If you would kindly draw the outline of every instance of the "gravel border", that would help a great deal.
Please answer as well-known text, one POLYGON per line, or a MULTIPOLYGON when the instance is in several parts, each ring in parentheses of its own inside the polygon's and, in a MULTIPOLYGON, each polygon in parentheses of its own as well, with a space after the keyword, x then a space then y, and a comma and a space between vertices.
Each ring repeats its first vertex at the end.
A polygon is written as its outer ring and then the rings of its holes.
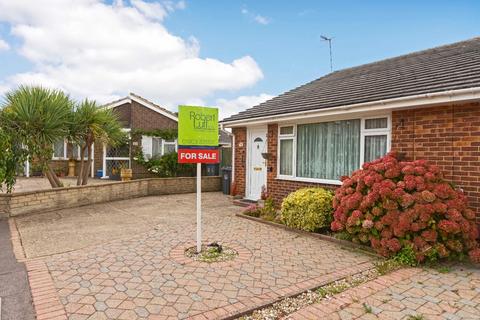
POLYGON ((376 269, 370 269, 365 271, 337 280, 320 287, 313 291, 309 290, 297 296, 283 299, 266 308, 256 310, 250 314, 242 316, 236 319, 243 320, 274 320, 282 318, 288 319, 288 315, 293 313, 307 306, 324 300, 328 300, 348 289, 363 284, 376 278, 380 275, 376 269))

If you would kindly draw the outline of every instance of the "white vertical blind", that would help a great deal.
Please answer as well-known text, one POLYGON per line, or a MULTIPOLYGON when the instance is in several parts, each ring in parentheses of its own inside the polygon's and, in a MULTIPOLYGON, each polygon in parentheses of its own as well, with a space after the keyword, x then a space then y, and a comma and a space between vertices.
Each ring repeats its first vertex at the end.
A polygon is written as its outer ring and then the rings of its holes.
POLYGON ((299 177, 338 180, 341 176, 349 174, 359 168, 360 156, 360 119, 349 120, 300 125, 297 126, 297 166, 296 176, 299 177))

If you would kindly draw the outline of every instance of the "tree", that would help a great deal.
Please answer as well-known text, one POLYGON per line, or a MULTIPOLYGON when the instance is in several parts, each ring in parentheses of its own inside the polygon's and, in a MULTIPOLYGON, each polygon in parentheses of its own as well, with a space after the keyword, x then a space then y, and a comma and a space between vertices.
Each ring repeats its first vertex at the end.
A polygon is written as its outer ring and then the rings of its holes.
POLYGON ((26 153, 20 144, 16 143, 18 140, 14 132, 9 132, 8 128, 5 124, 2 110, 0 110, 0 184, 0 192, 5 185, 7 191, 9 194, 12 190, 16 180, 17 170, 17 165, 23 162, 26 158, 26 153))
POLYGON ((125 140, 125 136, 117 116, 111 109, 100 108, 96 102, 85 99, 75 110, 70 126, 69 138, 80 145, 80 171, 77 180, 77 185, 86 185, 88 181, 88 173, 90 172, 92 149, 94 143, 100 143, 104 144, 115 145, 125 140), (86 164, 84 158, 87 151, 88 158, 86 164))
POLYGON ((29 157, 38 161, 42 168, 52 187, 56 188, 63 186, 61 182, 50 165, 53 152, 53 144, 59 139, 63 139, 68 134, 68 124, 71 119, 74 103, 63 91, 49 89, 38 86, 20 86, 19 88, 6 94, 2 118, 7 132, 14 132, 19 141, 15 142, 27 148, 29 157))

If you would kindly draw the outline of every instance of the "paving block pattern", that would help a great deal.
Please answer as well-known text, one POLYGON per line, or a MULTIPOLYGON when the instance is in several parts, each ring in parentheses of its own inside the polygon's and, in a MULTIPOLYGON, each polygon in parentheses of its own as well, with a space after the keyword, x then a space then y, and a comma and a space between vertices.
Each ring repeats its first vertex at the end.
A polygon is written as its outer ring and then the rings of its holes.
POLYGON ((40 260, 26 261, 26 266, 32 295, 33 303, 35 310, 37 320, 65 320, 67 319, 65 310, 63 305, 60 301, 58 297, 57 291, 52 280, 52 278, 44 262, 40 260))
MULTIPOLYGON (((226 263, 190 263, 180 258, 178 248, 191 246, 195 231, 194 211, 192 207, 194 195, 182 196, 170 196, 171 206, 176 208, 178 214, 171 215, 168 206, 157 208, 156 214, 166 217, 151 231, 70 252, 44 258, 55 285, 57 293, 69 319, 183 319, 194 316, 200 319, 220 319, 263 301, 261 297, 275 300, 280 296, 314 285, 323 276, 327 277, 343 270, 354 273, 371 265, 372 257, 361 253, 343 249, 338 245, 243 219, 233 216, 240 208, 231 205, 227 198, 216 193, 204 194, 204 242, 216 241, 234 246, 240 254, 236 260, 226 263), (179 213, 178 205, 186 208, 179 213)), ((142 198, 129 201, 131 208, 141 206, 142 198)))
POLYGON ((304 308, 285 318, 298 320, 309 319, 377 319, 416 319, 433 320, 448 319, 452 320, 469 319, 480 319, 480 269, 456 266, 450 273, 440 273, 432 269, 425 270, 418 268, 403 269, 378 278, 360 286, 349 289, 342 293, 335 296, 304 308))

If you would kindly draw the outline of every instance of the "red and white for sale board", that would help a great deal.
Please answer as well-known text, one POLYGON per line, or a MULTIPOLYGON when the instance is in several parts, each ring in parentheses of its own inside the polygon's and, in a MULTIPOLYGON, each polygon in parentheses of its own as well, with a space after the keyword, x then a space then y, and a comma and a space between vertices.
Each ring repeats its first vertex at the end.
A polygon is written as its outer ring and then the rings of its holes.
POLYGON ((186 147, 178 146, 178 163, 201 163, 214 164, 219 163, 219 152, 218 148, 198 148, 186 147))

